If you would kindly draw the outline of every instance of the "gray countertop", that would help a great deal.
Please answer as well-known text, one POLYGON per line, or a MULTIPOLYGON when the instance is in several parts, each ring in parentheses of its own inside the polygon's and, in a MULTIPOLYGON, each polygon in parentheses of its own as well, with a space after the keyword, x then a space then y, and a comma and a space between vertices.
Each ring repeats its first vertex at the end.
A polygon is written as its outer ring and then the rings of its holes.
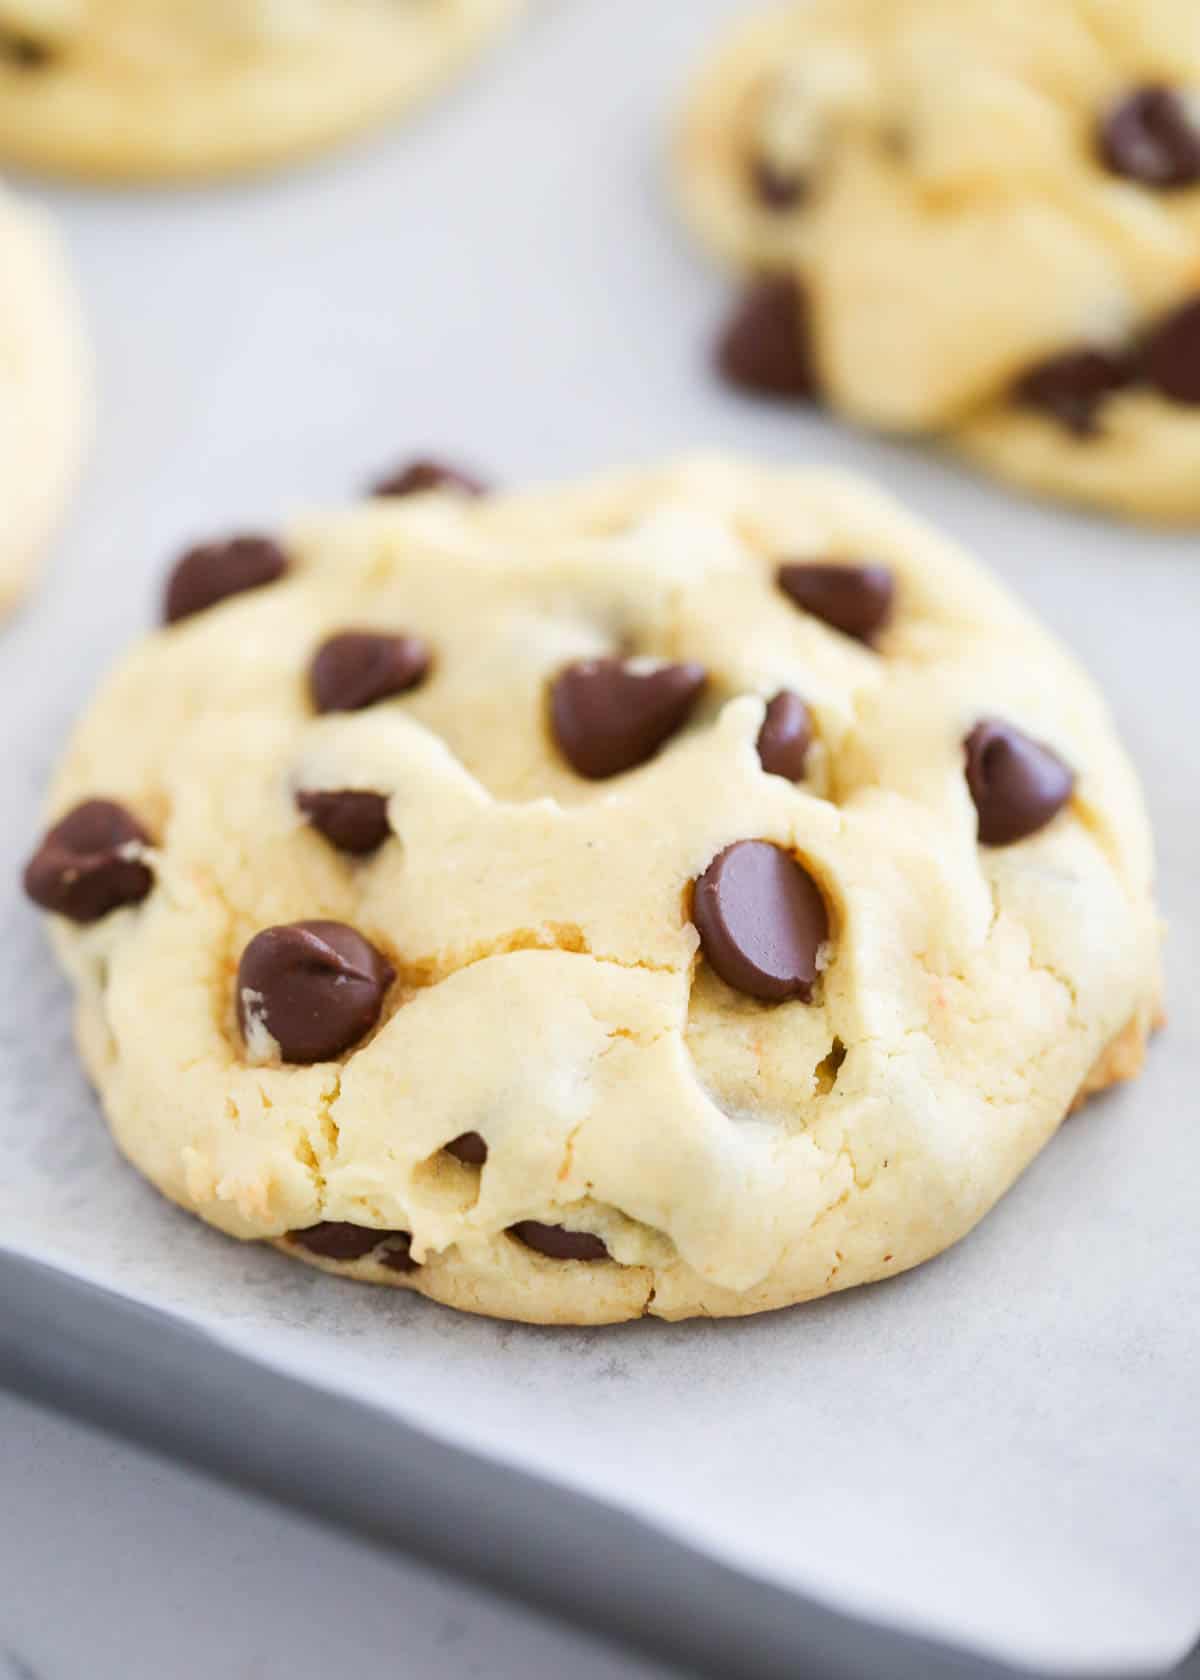
POLYGON ((378 1553, 252 1497, 244 1496, 0 1393, 0 1488, 4 1494, 0 1538, 0 1680, 277 1680, 352 1680, 356 1675, 386 1674, 400 1680, 517 1680, 668 1680, 665 1671, 616 1654, 463 1585, 378 1553))

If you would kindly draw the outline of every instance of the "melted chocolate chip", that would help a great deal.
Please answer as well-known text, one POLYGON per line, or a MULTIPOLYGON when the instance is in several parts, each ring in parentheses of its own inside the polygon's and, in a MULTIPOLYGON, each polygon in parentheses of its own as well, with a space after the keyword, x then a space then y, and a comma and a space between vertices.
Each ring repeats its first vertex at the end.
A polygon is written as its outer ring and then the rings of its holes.
POLYGON ((310 669, 310 689, 317 712, 354 712, 418 686, 428 674, 432 660, 428 646, 421 638, 411 635, 348 630, 328 638, 317 651, 310 669))
POLYGON ((967 783, 978 814, 978 836, 981 844, 1000 847, 1023 839, 1043 829, 1072 798, 1076 775, 1055 752, 1010 725, 988 719, 977 724, 965 741, 967 783))
POLYGON ((215 543, 194 547, 183 555, 170 574, 165 594, 164 621, 174 623, 207 609, 229 597, 273 583, 287 572, 288 562, 281 548, 269 537, 246 535, 215 543))
POLYGON ((254 937, 243 952, 238 973, 238 1014, 243 1034, 250 1043, 257 1028, 264 1029, 277 1044, 284 1063, 308 1064, 337 1058, 362 1040, 375 1027, 395 971, 385 957, 353 928, 335 921, 313 920, 268 928, 254 937))
POLYGON ((563 1261, 571 1260, 591 1263, 610 1259, 607 1247, 601 1239, 593 1234, 527 1220, 509 1227, 510 1234, 525 1246, 551 1259, 563 1261))
POLYGON ((367 791, 341 790, 337 791, 298 791, 295 796, 296 805, 308 818, 311 825, 339 850, 354 856, 365 856, 374 852, 389 837, 388 801, 385 795, 367 791))
POLYGON ((410 1240, 407 1232, 384 1230, 350 1223, 326 1221, 311 1227, 290 1232, 287 1237, 291 1243, 321 1257, 336 1261, 354 1261, 365 1257, 385 1242, 402 1241, 406 1246, 410 1240))
POLYGON ((419 1269, 418 1264, 411 1256, 411 1234, 403 1232, 390 1233, 388 1245, 382 1253, 377 1256, 378 1263, 385 1269, 402 1274, 407 1274, 419 1269))
POLYGON ((814 399, 818 394, 818 384, 812 360, 807 295, 798 283, 778 276, 757 282, 745 293, 719 339, 716 352, 717 369, 728 383, 761 396, 782 399, 814 399))
POLYGON ((590 779, 604 779, 632 769, 648 761, 685 723, 708 681, 703 667, 692 663, 640 667, 639 662, 606 658, 579 661, 565 668, 553 682, 550 705, 552 728, 564 756, 577 773, 590 779))
POLYGON ((1098 415, 1105 401, 1114 393, 1128 387, 1136 378, 1136 371, 1129 357, 1105 350, 1085 347, 1051 357, 1033 367, 1017 383, 1014 393, 1017 403, 1046 412, 1066 428, 1081 437, 1094 436, 1098 430, 1098 415))
POLYGON ((436 490, 450 491, 475 498, 488 493, 488 486, 480 479, 464 470, 424 457, 410 462, 372 487, 371 495, 383 498, 400 498, 436 490))
POLYGON ((703 954, 718 976, 735 990, 768 1003, 797 998, 809 1002, 818 973, 818 956, 829 937, 828 915, 821 892, 810 875, 783 849, 767 842, 746 840, 733 844, 718 855, 694 885, 693 920, 701 939, 703 954))
POLYGON ((807 757, 814 737, 812 717, 808 705, 795 693, 784 689, 769 702, 757 742, 760 760, 765 771, 794 782, 801 780, 805 773, 807 757))
POLYGON ((466 1165, 480 1167, 486 1164, 488 1157, 488 1145, 478 1132, 467 1132, 459 1136, 445 1146, 445 1151, 466 1165))
POLYGON ((148 865, 130 849, 152 844, 146 829, 122 806, 109 800, 97 799, 80 804, 50 829, 24 871, 24 887, 28 897, 41 907, 82 924, 91 924, 119 907, 140 903, 150 892, 155 881, 148 865))
POLYGON ((796 605, 846 635, 868 642, 890 621, 894 604, 895 582, 892 572, 882 565, 840 565, 821 562, 787 562, 778 567, 778 585, 796 605))
POLYGON ((751 165, 751 177, 755 198, 767 209, 780 212, 793 209, 803 203, 807 195, 807 183, 801 174, 783 168, 765 156, 758 156, 751 165))
POLYGON ((35 70, 47 68, 55 58, 54 50, 49 44, 31 37, 0 31, 0 59, 5 60, 20 70, 35 70))
POLYGON ((1145 378, 1162 394, 1176 403, 1191 406, 1200 405, 1200 297, 1196 297, 1169 316, 1151 333, 1143 348, 1142 367, 1145 378))
POLYGON ((1169 189, 1190 186, 1200 181, 1200 126, 1184 98, 1172 88, 1160 85, 1140 88, 1117 103, 1104 118, 1099 131, 1099 149, 1102 160, 1113 173, 1151 187, 1169 189))

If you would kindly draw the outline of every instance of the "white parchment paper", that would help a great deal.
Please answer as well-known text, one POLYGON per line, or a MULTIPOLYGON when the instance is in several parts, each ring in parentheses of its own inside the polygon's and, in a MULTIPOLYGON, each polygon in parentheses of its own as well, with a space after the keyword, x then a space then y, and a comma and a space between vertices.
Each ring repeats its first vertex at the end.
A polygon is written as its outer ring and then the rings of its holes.
POLYGON ((0 1241, 205 1324, 256 1357, 375 1401, 435 1431, 618 1501, 731 1562, 851 1607, 1054 1668, 1166 1666, 1200 1634, 1200 1114, 1200 888, 1197 884, 1200 538, 1150 536, 1026 504, 931 457, 734 399, 708 378, 703 352, 726 293, 671 219, 660 164, 665 112, 730 0, 559 0, 417 126, 308 172, 261 184, 171 195, 41 193, 63 212, 95 331, 101 404, 91 476, 43 593, 0 639, 4 805, 0 961, 0 1241), (185 539, 276 519, 300 502, 334 503, 411 449, 447 451, 509 480, 574 474, 701 445, 861 466, 976 548, 1072 641, 1102 681, 1145 776, 1160 838, 1173 1016, 1143 1081, 1076 1118, 978 1234, 946 1257, 893 1283, 759 1321, 551 1333, 460 1318, 414 1298, 338 1284, 269 1252, 234 1245, 165 1205, 116 1157, 70 1047, 68 1001, 33 915, 10 884, 37 829, 36 802, 67 727, 101 670, 155 613, 162 569, 185 539))

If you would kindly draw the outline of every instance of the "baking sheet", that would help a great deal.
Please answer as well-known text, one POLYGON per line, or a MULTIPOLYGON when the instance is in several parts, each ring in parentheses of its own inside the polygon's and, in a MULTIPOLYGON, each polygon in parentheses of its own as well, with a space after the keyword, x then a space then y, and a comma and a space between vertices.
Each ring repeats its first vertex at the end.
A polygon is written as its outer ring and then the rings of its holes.
POLYGON ((1026 504, 928 456, 732 398, 709 380, 702 356, 725 290, 671 220, 660 167, 663 115, 730 0, 558 0, 418 125, 302 175, 198 194, 39 194, 61 210, 88 297, 102 403, 90 478, 44 592, 0 641, 6 807, 0 871, 11 882, 37 829, 36 802, 67 727, 102 669, 153 615, 163 568, 186 539, 341 498, 410 450, 445 451, 512 481, 570 475, 703 445, 864 468, 976 549, 1070 639, 1101 679, 1145 777, 1159 833, 1172 1018, 1143 1081, 1074 1119, 992 1218, 952 1254, 898 1281, 759 1321, 562 1333, 469 1321, 412 1298, 340 1285, 271 1253, 233 1245, 166 1206, 117 1160, 70 1049, 68 1001, 32 912, 8 888, 3 895, 0 1242, 204 1324, 256 1358, 381 1404, 430 1430, 622 1504, 725 1560, 848 1607, 1054 1670, 1166 1667, 1200 1634, 1200 1233, 1193 1189, 1200 1175, 1200 892, 1195 884, 1200 539, 1141 534, 1026 504))

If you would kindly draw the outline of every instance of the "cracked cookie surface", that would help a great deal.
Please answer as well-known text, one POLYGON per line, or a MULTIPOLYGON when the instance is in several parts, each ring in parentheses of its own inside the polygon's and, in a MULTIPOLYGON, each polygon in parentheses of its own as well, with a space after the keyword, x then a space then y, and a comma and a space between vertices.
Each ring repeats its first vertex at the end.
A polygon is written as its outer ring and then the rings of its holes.
POLYGON ((380 122, 431 94, 522 9, 523 0, 0 0, 0 158, 26 167, 88 177, 128 179, 199 176, 267 167, 324 147, 380 122))
POLYGON ((1191 0, 796 0, 739 22, 695 81, 679 136, 677 175, 683 204, 698 233, 738 270, 761 278, 730 327, 720 353, 727 376, 766 395, 819 396, 852 420, 891 431, 930 435, 1021 486, 1129 516, 1178 523, 1200 522, 1200 44, 1191 0))
POLYGON ((769 472, 714 458, 527 494, 477 496, 440 489, 301 521, 275 544, 256 537, 194 550, 176 569, 167 598, 172 619, 116 668, 78 728, 52 793, 51 827, 26 876, 78 988, 79 1040, 121 1149, 165 1194, 236 1238, 273 1240, 296 1259, 476 1311, 546 1323, 752 1313, 896 1273, 964 1236, 1045 1143, 1081 1093, 1136 1072, 1159 997, 1159 936, 1142 799, 1099 697, 1065 652, 975 564, 864 484, 821 471, 769 472))
POLYGON ((77 305, 54 231, 40 212, 0 188, 0 496, 5 514, 0 539, 0 612, 8 610, 23 593, 66 500, 78 466, 88 406, 89 372, 77 305))

